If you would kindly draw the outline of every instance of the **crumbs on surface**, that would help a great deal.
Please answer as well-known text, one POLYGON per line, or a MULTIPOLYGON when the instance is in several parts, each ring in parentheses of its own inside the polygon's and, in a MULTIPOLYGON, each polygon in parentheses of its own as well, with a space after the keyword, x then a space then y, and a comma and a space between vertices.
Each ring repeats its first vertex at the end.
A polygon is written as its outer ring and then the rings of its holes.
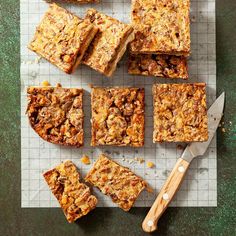
POLYGON ((150 161, 148 161, 146 165, 147 165, 148 168, 152 168, 156 165, 152 162, 150 161))
POLYGON ((50 83, 46 80, 45 80, 41 82, 41 85, 44 87, 50 86, 50 83))
POLYGON ((122 161, 125 162, 129 163, 130 164, 141 164, 145 162, 144 158, 138 157, 134 157, 136 158, 122 158, 122 161))
POLYGON ((83 155, 81 159, 80 159, 83 164, 87 165, 91 164, 90 158, 86 155, 83 155))

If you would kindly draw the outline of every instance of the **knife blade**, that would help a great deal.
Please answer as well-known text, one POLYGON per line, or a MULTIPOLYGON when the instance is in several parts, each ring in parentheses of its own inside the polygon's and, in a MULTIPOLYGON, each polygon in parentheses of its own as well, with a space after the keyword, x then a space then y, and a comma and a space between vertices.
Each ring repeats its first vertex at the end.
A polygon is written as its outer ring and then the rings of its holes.
POLYGON ((208 110, 207 114, 208 118, 208 133, 209 139, 205 142, 195 142, 188 145, 184 151, 181 157, 183 159, 190 163, 192 159, 198 156, 202 156, 206 151, 212 140, 219 125, 221 119, 223 115, 224 104, 225 98, 225 93, 222 93, 211 106, 208 110))
POLYGON ((225 93, 222 93, 211 106, 208 110, 207 114, 208 116, 208 128, 209 136, 208 141, 204 142, 198 142, 190 143, 185 149, 181 157, 177 161, 171 173, 167 179, 155 201, 149 211, 147 215, 142 224, 142 227, 145 232, 154 232, 157 228, 157 222, 168 206, 179 188, 190 165, 191 161, 197 156, 201 156, 205 153, 213 138, 219 125, 221 119, 223 115, 224 104, 225 98, 225 93))

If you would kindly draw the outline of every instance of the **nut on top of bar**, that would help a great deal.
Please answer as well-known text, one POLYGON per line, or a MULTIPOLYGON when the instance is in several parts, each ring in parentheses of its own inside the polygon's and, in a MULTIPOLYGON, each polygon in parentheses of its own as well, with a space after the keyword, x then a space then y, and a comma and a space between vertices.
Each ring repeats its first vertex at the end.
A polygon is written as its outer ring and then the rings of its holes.
POLYGON ((188 75, 187 58, 183 56, 166 55, 162 54, 130 54, 129 57, 128 72, 129 74, 140 75, 152 76, 168 78, 176 79, 177 78, 188 79, 188 75))
POLYGON ((37 28, 33 39, 27 47, 46 59, 53 64, 62 70, 67 73, 72 73, 80 63, 85 52, 89 45, 91 41, 94 37, 98 29, 87 21, 85 21, 76 16, 65 9, 53 3, 50 6, 48 10, 45 14, 40 24, 37 28))
POLYGON ((107 145, 126 146, 140 147, 144 145, 144 89, 140 88, 121 88, 117 87, 109 88, 100 88, 96 87, 92 89, 91 97, 92 115, 92 137, 91 146, 107 145))
POLYGON ((112 75, 116 68, 117 64, 125 52, 128 43, 134 39, 133 28, 129 25, 123 23, 111 17, 106 15, 99 12, 94 9, 89 9, 85 18, 86 19, 100 29, 99 30, 94 39, 86 52, 83 61, 84 63, 97 71, 109 77, 112 75))
POLYGON ((64 213, 69 223, 71 223, 75 221, 83 216, 88 214, 92 210, 96 207, 97 203, 97 198, 93 195, 92 195, 88 186, 84 184, 79 181, 80 177, 77 168, 71 161, 67 160, 54 168, 48 171, 43 175, 46 181, 52 192, 59 202, 64 213))
POLYGON ((74 88, 48 87, 29 87, 27 91, 28 95, 28 103, 27 112, 31 126, 40 137, 49 142, 56 144, 79 147, 83 145, 83 139, 84 135, 83 128, 83 113, 82 104, 83 90, 74 88))
POLYGON ((85 179, 87 181, 98 188, 103 193, 111 197, 112 201, 116 203, 121 208, 125 211, 129 211, 138 197, 141 192, 145 189, 146 185, 145 181, 141 178, 137 176, 128 168, 122 166, 111 160, 102 153, 99 158, 94 165, 87 175, 85 179))
POLYGON ((195 83, 193 84, 157 84, 153 85, 153 93, 154 115, 154 125, 153 142, 161 142, 165 141, 170 142, 183 142, 204 141, 208 141, 208 121, 207 116, 206 93, 206 83, 195 83))
POLYGON ((132 23, 135 30, 135 40, 131 44, 131 53, 137 53, 166 54, 179 55, 183 55, 188 56, 190 52, 190 19, 189 15, 190 9, 190 0, 132 0, 132 23))

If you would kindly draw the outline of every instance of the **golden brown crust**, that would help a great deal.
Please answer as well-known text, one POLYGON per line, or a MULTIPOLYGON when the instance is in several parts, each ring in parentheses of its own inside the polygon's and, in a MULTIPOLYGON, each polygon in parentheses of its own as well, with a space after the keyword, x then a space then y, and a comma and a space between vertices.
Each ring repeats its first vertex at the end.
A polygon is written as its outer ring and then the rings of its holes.
POLYGON ((117 64, 123 55, 127 47, 127 44, 134 39, 133 30, 131 26, 123 23, 111 17, 101 13, 93 9, 89 9, 87 12, 86 19, 100 29, 99 30, 94 39, 86 52, 83 59, 83 63, 98 71, 99 72, 104 74, 109 77, 112 75, 116 68, 117 64))
POLYGON ((153 85, 153 93, 154 101, 153 99, 154 109, 154 125, 153 142, 161 142, 165 141, 170 142, 184 142, 203 141, 207 141, 208 137, 206 95, 206 83, 196 83, 194 84, 157 84, 153 85))
POLYGON ((186 57, 181 56, 167 55, 162 54, 164 55, 158 54, 160 55, 150 54, 130 54, 129 58, 128 71, 129 74, 140 75, 152 76, 168 78, 173 78, 173 79, 177 78, 188 79, 188 74, 187 61, 186 57))
POLYGON ((29 87, 27 91, 28 95, 28 105, 27 112, 29 119, 30 123, 32 127, 40 137, 49 142, 56 144, 79 147, 83 145, 83 138, 84 134, 83 129, 83 110, 82 105, 83 89, 70 89, 58 87, 57 88, 49 87, 29 87))
POLYGON ((97 203, 97 198, 93 195, 92 195, 88 186, 84 184, 79 181, 80 177, 76 167, 72 162, 68 160, 54 168, 55 169, 50 170, 43 174, 46 181, 52 192, 59 202, 64 213, 69 223, 71 223, 75 221, 83 216, 88 214, 92 210, 96 207, 97 203))
POLYGON ((92 138, 91 145, 94 146, 105 145, 128 146, 140 147, 144 145, 144 89, 138 88, 121 88, 116 87, 112 88, 93 88, 91 95, 92 117, 92 138))
POLYGON ((62 70, 67 73, 72 73, 78 65, 79 65, 86 50, 97 32, 97 28, 95 27, 87 21, 84 21, 68 11, 60 7, 55 4, 50 4, 50 9, 46 12, 44 17, 39 26, 38 26, 33 39, 27 47, 46 59, 53 64, 62 70))
POLYGON ((114 202, 121 208, 125 211, 129 211, 138 197, 141 192, 146 188, 146 184, 141 178, 137 176, 128 168, 121 166, 108 158, 102 153, 99 158, 96 162, 93 167, 87 175, 85 179, 90 183, 98 188, 103 193, 111 197, 112 201, 114 202))
POLYGON ((135 40, 131 44, 131 49, 132 53, 141 53, 160 54, 183 55, 188 56, 190 52, 190 19, 189 15, 190 9, 190 0, 144 0, 132 0, 132 23, 135 30, 135 40))

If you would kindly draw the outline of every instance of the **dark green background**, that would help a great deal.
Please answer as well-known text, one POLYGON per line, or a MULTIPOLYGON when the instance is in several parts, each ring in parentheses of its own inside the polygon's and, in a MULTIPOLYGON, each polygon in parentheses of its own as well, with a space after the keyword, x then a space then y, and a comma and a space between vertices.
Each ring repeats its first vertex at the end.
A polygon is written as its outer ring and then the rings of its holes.
MULTIPOLYGON (((124 213, 121 209, 99 208, 75 224, 68 224, 60 209, 20 209, 20 202, 21 191, 20 186, 20 32, 19 23, 20 19, 19 8, 19 1, 11 0, 0 0, 0 73, 1 77, 0 92, 0 183, 0 235, 80 235, 124 235, 145 235, 141 229, 141 223, 148 209, 144 208, 133 208, 130 213, 124 213)), ((224 117, 226 133, 218 132, 218 208, 169 208, 159 222, 159 231, 154 235, 227 235, 232 236, 236 235, 236 180, 235 176, 236 152, 236 32, 236 0, 216 0, 217 28, 217 95, 226 90, 226 104, 224 117)))

